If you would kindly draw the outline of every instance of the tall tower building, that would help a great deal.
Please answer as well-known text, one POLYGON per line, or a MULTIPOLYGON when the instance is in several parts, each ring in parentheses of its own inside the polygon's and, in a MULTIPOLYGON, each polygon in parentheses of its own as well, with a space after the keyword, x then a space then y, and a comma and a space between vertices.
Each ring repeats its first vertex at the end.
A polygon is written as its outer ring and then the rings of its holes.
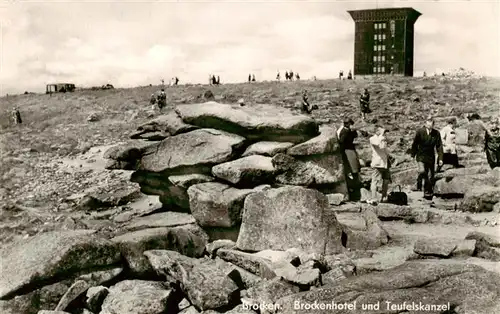
POLYGON ((348 11, 355 23, 354 66, 354 75, 372 75, 391 74, 409 76, 413 76, 414 48, 414 24, 421 14, 412 8, 390 8, 386 9, 377 9, 348 11))

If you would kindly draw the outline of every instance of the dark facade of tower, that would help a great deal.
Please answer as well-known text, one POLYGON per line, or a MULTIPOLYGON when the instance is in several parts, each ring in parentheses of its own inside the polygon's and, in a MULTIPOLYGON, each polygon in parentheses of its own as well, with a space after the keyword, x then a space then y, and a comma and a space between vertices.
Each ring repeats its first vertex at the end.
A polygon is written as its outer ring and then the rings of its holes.
POLYGON ((412 8, 391 8, 387 9, 379 9, 348 11, 355 23, 354 66, 354 75, 371 75, 392 74, 408 76, 413 76, 414 48, 414 24, 421 14, 412 8))

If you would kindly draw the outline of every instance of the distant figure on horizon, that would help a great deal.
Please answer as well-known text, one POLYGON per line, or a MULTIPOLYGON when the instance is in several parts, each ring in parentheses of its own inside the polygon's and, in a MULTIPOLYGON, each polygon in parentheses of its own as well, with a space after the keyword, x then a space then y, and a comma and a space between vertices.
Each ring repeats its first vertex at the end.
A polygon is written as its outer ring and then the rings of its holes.
POLYGON ((292 71, 290 71, 289 74, 290 81, 293 81, 294 76, 294 72, 292 71))
POLYGON ((251 74, 248 74, 248 82, 251 82, 252 79, 251 74))
POLYGON ((344 74, 342 69, 339 73, 339 79, 342 80, 343 78, 343 76, 344 74))
POLYGON ((207 84, 212 85, 213 83, 213 78, 212 74, 209 74, 209 78, 208 81, 209 83, 207 84))
POLYGON ((296 73, 296 80, 300 80, 300 76, 299 73, 296 73))
POLYGON ((287 82, 289 79, 289 74, 287 70, 285 73, 285 78, 287 82))
POLYGON ((365 88, 363 93, 360 98, 360 106, 361 116, 362 120, 365 120, 366 116, 367 113, 371 113, 372 112, 369 106, 370 96, 369 92, 368 92, 367 88, 365 88))
POLYGON ((252 79, 251 77, 252 82, 256 82, 255 74, 252 74, 252 79))
POLYGON ((217 76, 216 85, 220 85, 220 78, 221 77, 217 76))
POLYGON ((175 77, 175 86, 177 86, 179 82, 180 81, 178 77, 175 77))
POLYGON ((352 80, 353 78, 351 70, 349 70, 347 78, 348 80, 352 80))
POLYGON ((279 69, 277 72, 276 79, 279 83, 280 81, 280 74, 279 69))
POLYGON ((14 107, 12 111, 12 118, 15 125, 22 124, 22 121, 20 112, 17 107, 14 107))
POLYGON ((427 75, 425 71, 423 73, 423 77, 427 77, 427 75))

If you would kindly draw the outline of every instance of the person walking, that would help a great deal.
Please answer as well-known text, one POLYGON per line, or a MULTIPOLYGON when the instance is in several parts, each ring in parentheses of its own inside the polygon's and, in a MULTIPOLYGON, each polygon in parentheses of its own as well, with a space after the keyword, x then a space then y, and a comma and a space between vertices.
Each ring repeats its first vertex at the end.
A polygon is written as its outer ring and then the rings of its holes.
POLYGON ((157 102, 159 110, 161 111, 165 106, 166 108, 166 94, 164 89, 162 88, 160 94, 159 92, 157 102))
POLYGON ((372 136, 369 140, 372 153, 371 167, 373 168, 371 183, 371 200, 368 201, 369 204, 377 204, 377 188, 381 181, 382 181, 381 199, 378 201, 382 202, 387 201, 387 195, 389 183, 391 182, 390 169, 390 158, 387 146, 387 141, 385 135, 386 131, 383 127, 378 127, 375 135, 372 136))
MULTIPOLYGON (((460 167, 458 158, 456 140, 456 134, 455 129, 457 122, 455 118, 452 118, 447 121, 447 125, 440 130, 441 139, 443 144, 443 165, 447 164, 452 165, 455 169, 460 167)), ((441 166, 438 166, 437 172, 441 172, 441 166)))
POLYGON ((368 89, 365 88, 363 94, 361 94, 360 99, 360 106, 361 116, 362 120, 365 120, 366 116, 367 113, 371 113, 371 110, 369 106, 370 96, 368 89))
POLYGON ((157 100, 157 98, 154 92, 151 96, 150 101, 151 107, 152 105, 152 110, 154 111, 156 107, 155 107, 157 100))
POLYGON ((485 132, 484 147, 488 163, 491 169, 496 167, 500 167, 500 116, 492 119, 491 125, 487 125, 480 119, 479 115, 475 114, 468 118, 471 121, 478 121, 476 122, 485 132))
POLYGON ((361 182, 359 176, 360 167, 359 158, 355 148, 354 140, 358 137, 357 131, 352 128, 354 121, 349 118, 343 120, 343 125, 337 132, 339 140, 339 148, 342 155, 344 170, 349 189, 349 197, 351 201, 360 199, 360 194, 361 182))
POLYGON ((427 117, 424 128, 421 128, 416 132, 411 149, 411 154, 412 158, 416 158, 418 169, 418 173, 416 191, 422 191, 422 181, 424 181, 424 199, 432 200, 433 194, 435 167, 436 160, 435 151, 437 151, 438 157, 438 166, 441 167, 443 163, 443 147, 440 134, 437 130, 434 129, 434 121, 432 117, 427 117))
POLYGON ((22 121, 20 112, 17 107, 14 107, 12 111, 12 118, 15 125, 22 124, 22 121))

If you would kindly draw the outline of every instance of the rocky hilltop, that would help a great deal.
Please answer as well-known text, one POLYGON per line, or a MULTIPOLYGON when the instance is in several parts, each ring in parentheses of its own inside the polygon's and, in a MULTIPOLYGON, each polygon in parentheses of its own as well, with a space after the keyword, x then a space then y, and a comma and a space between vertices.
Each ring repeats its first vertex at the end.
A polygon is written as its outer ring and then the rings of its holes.
MULTIPOLYGON (((288 84, 245 84, 212 88, 217 99, 206 102, 203 87, 182 87, 169 89, 170 107, 160 114, 139 108, 128 121, 122 114, 95 110, 92 121, 83 123, 78 110, 47 122, 46 132, 65 144, 52 144, 37 121, 19 128, 7 127, 2 135, 2 163, 10 168, 3 169, 2 244, 0 259, 0 314, 44 314, 279 313, 500 313, 500 236, 498 232, 500 197, 500 168, 488 169, 481 147, 481 135, 466 123, 463 114, 473 110, 494 113, 495 90, 487 79, 433 78, 382 82, 299 82, 288 84), (409 206, 385 204, 374 206, 365 203, 368 191, 363 188, 360 202, 347 201, 347 188, 335 130, 343 116, 352 116, 357 107, 355 90, 366 86, 373 92, 374 112, 368 121, 355 123, 362 136, 358 143, 365 187, 369 186, 370 174, 367 141, 377 123, 384 123, 390 131, 390 140, 396 160, 392 180, 409 194, 409 206), (468 141, 460 144, 460 159, 465 168, 447 169, 438 175, 434 202, 422 201, 421 195, 406 189, 415 182, 416 168, 405 153, 424 109, 433 111, 440 121, 454 115, 460 119, 460 127, 468 130, 468 141), (309 90, 311 100, 320 107, 311 117, 298 113, 296 101, 302 87, 309 90), (79 142, 70 143, 71 134, 78 134, 79 142), (244 96, 244 104, 234 102, 244 96)), ((63 99, 65 104, 88 98, 107 103, 125 91, 113 90, 56 97, 55 106, 63 99)), ((29 95, 16 101, 26 104, 27 120, 40 112, 29 106, 38 96, 29 95)), ((146 107, 149 90, 141 89, 146 107)))

